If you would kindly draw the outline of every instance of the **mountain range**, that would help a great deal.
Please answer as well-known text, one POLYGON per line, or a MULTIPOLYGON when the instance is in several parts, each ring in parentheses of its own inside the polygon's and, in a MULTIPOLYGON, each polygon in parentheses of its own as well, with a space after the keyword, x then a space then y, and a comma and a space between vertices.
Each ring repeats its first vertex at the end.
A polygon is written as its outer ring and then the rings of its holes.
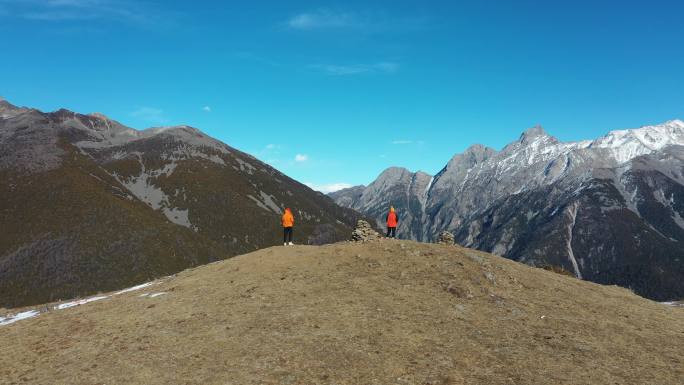
POLYGON ((355 211, 339 207, 330 198, 303 185, 253 157, 216 140, 189 126, 155 128, 139 131, 125 126, 100 114, 81 114, 63 109, 49 113, 30 108, 17 107, 0 98, 0 254, 0 307, 11 307, 48 302, 129 286, 198 265, 281 243, 280 214, 286 206, 291 207, 297 220, 294 240, 306 244, 318 244, 346 239, 359 216, 355 211))
POLYGON ((684 298, 684 121, 672 120, 663 124, 632 129, 613 131, 595 140, 563 142, 548 134, 540 125, 527 130, 519 138, 499 151, 478 144, 455 156, 434 176, 397 167, 388 168, 368 186, 357 186, 329 194, 338 204, 354 209, 376 220, 377 226, 382 228, 388 207, 392 204, 400 213, 399 236, 427 242, 442 230, 453 232, 457 243, 533 265, 551 265, 565 269, 577 277, 599 283, 621 285, 649 298, 663 300, 684 298))

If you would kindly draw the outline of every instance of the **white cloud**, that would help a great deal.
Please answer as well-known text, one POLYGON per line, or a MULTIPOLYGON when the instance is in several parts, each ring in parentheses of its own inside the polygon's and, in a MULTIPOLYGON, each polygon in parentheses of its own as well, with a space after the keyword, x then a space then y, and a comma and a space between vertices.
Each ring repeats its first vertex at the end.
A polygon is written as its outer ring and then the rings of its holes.
POLYGON ((48 0, 44 3, 51 6, 72 6, 81 7, 97 5, 104 3, 100 0, 48 0))
POLYGON ((169 119, 165 117, 163 110, 157 108, 149 107, 141 107, 129 114, 134 117, 153 124, 163 124, 168 123, 169 119))
POLYGON ((347 183, 341 183, 343 182, 338 183, 324 184, 317 184, 309 182, 305 182, 304 184, 314 190, 319 191, 325 194, 341 190, 347 188, 352 187, 352 185, 347 183))
POLYGON ((331 30, 336 31, 345 31, 357 33, 374 33, 392 31, 404 31, 421 30, 430 25, 428 18, 424 15, 419 14, 408 17, 398 17, 384 10, 374 9, 367 9, 346 10, 326 8, 320 8, 296 14, 287 19, 284 24, 288 29, 306 32, 331 30))
POLYGON ((304 154, 296 154, 295 158, 295 162, 304 162, 308 160, 309 159, 308 155, 304 154))
POLYGON ((162 11, 155 9, 150 9, 147 4, 130 0, 0 0, 0 5, 6 5, 6 14, 11 17, 16 17, 33 20, 48 21, 64 21, 105 19, 139 23, 143 24, 162 20, 169 21, 171 15, 162 15, 162 11))
POLYGON ((290 28, 300 30, 305 30, 339 28, 358 28, 366 25, 356 14, 344 12, 334 11, 327 9, 320 9, 315 11, 300 13, 290 18, 286 23, 290 28))
POLYGON ((279 147, 278 145, 274 144, 267 144, 265 147, 266 150, 273 150, 279 147))
POLYGON ((212 111, 210 106, 205 106, 201 109, 206 112, 210 112, 212 111))
POLYGON ((316 69, 331 75, 342 76, 366 74, 381 73, 389 74, 397 72, 399 68, 399 64, 394 62, 380 62, 372 64, 335 65, 334 64, 320 65, 314 65, 310 67, 316 69))

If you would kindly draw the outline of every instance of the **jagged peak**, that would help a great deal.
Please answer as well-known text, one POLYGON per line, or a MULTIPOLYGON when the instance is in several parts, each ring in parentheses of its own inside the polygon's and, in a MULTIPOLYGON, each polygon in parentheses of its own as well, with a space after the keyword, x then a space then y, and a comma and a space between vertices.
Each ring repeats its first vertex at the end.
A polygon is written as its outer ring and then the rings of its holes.
POLYGON ((4 98, 0 96, 0 118, 4 119, 10 117, 20 114, 29 110, 29 109, 23 107, 19 107, 12 104, 4 98))
POLYGON ((389 167, 382 171, 376 179, 376 181, 380 181, 395 180, 400 179, 402 175, 410 173, 408 169, 401 167, 391 166, 393 167, 389 167))
POLYGON ((476 143, 471 145, 463 152, 473 152, 483 150, 487 148, 487 147, 482 144, 476 143))
POLYGON ((400 179, 406 177, 423 177, 430 178, 433 176, 425 171, 420 170, 413 172, 406 168, 402 167, 395 166, 391 166, 382 171, 376 180, 389 180, 400 179))
POLYGON ((4 98, 0 96, 0 109, 11 110, 13 110, 20 109, 16 106, 15 106, 8 101, 4 98))
POLYGON ((406 173, 411 173, 411 171, 406 168, 402 167, 394 166, 392 166, 387 168, 380 173, 379 178, 384 176, 386 177, 400 175, 406 173))
POLYGON ((97 112, 96 112, 88 114, 88 116, 89 116, 100 119, 105 120, 109 120, 109 118, 105 115, 101 113, 97 112))
POLYGON ((350 193, 357 193, 361 194, 365 189, 367 185, 357 185, 345 188, 335 191, 327 193, 327 195, 332 197, 341 196, 350 193))
POLYGON ((675 119, 665 122, 665 125, 673 126, 677 126, 681 128, 684 128, 684 121, 683 121, 679 119, 675 119))
POLYGON ((477 164, 485 161, 497 153, 497 151, 492 148, 479 144, 475 144, 470 146, 462 153, 455 154, 449 161, 443 171, 460 166, 465 166, 466 168, 470 168, 477 164))
POLYGON ((540 125, 536 125, 530 128, 529 128, 522 133, 520 137, 520 141, 525 141, 526 139, 530 139, 542 136, 549 136, 542 126, 540 125))
POLYGON ((497 152, 496 150, 490 147, 480 144, 473 144, 466 149, 463 153, 463 155, 476 156, 481 156, 485 159, 489 157, 497 152))
POLYGON ((146 129, 142 131, 143 135, 148 136, 153 136, 161 134, 170 134, 168 135, 180 134, 180 135, 189 133, 201 136, 209 136, 197 128, 186 125, 175 125, 177 126, 172 126, 154 127, 146 129))

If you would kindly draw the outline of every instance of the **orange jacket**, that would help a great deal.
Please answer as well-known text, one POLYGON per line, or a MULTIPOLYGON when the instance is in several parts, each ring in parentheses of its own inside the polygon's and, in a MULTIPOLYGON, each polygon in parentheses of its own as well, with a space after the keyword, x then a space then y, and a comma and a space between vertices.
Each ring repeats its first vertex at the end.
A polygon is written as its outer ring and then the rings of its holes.
POLYGON ((397 227, 398 222, 398 218, 395 211, 393 210, 392 210, 388 213, 387 218, 387 226, 390 227, 397 227))
POLYGON ((293 227, 295 222, 294 217, 289 208, 286 208, 284 214, 282 215, 281 222, 283 227, 293 227))

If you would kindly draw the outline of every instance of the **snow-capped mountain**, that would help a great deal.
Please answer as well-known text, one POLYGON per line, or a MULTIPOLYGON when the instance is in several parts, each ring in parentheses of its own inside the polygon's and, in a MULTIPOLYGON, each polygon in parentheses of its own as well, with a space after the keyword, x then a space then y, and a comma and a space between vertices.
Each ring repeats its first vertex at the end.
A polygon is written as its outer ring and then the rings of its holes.
POLYGON ((603 283, 614 283, 630 287, 641 294, 655 298, 684 298, 684 143, 684 121, 674 120, 658 125, 610 132, 599 139, 574 142, 561 142, 538 127, 533 127, 499 151, 476 144, 454 157, 433 178, 422 172, 414 174, 404 169, 390 168, 367 187, 358 187, 330 194, 339 203, 376 218, 380 227, 389 204, 399 208, 404 219, 399 226, 399 233, 406 237, 419 240, 429 240, 442 229, 454 232, 459 243, 536 265, 551 264, 562 266, 579 277, 603 283), (429 181, 415 185, 414 180, 429 181))
POLYGON ((253 157, 212 138, 197 129, 186 126, 155 128, 139 131, 125 126, 100 114, 79 114, 64 109, 49 113, 27 108, 18 108, 3 100, 0 104, 0 271, 0 308, 45 302, 129 286, 163 275, 171 274, 188 267, 224 258, 279 243, 282 235, 279 220, 282 210, 287 206, 292 208, 297 219, 295 239, 298 243, 321 243, 346 239, 358 217, 357 212, 339 207, 329 198, 290 178, 253 157))
POLYGON ((661 149, 669 145, 680 145, 684 144, 684 122, 680 120, 672 120, 661 125, 651 126, 647 126, 637 129, 633 129, 612 131, 605 136, 598 139, 590 143, 588 147, 595 148, 606 148, 611 150, 611 156, 619 163, 624 163, 638 156, 648 154, 661 149))

